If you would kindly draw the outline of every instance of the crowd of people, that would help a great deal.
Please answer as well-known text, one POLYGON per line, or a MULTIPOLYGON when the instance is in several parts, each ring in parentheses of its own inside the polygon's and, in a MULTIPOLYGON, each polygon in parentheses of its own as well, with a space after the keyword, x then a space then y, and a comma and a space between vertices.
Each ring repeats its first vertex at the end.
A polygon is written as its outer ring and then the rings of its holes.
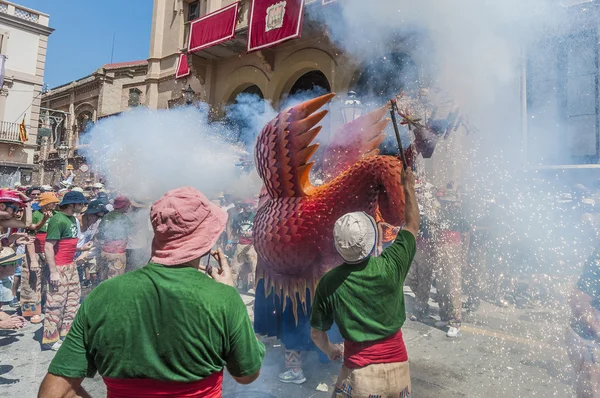
MULTIPOLYGON (((258 256, 253 243, 254 218, 259 204, 256 198, 237 198, 227 192, 210 199, 192 187, 170 191, 153 204, 148 199, 130 198, 106 190, 102 184, 89 181, 80 188, 67 179, 59 186, 34 186, 0 190, 0 226, 3 234, 0 256, 0 302, 12 308, 12 315, 0 311, 0 329, 21 329, 29 323, 43 323, 41 349, 58 351, 40 388, 41 397, 88 396, 81 386, 82 379, 101 373, 110 397, 194 396, 220 397, 224 365, 238 383, 251 383, 259 376, 266 346, 257 338, 240 293, 254 294, 258 256)), ((469 195, 451 183, 441 189, 416 178, 409 169, 402 178, 405 200, 405 226, 386 225, 385 220, 362 212, 345 214, 334 226, 334 243, 342 264, 323 275, 316 288, 310 315, 310 339, 331 362, 344 358, 333 397, 392 396, 410 397, 411 388, 408 358, 401 331, 406 318, 443 328, 450 339, 460 335, 463 311, 477 312, 483 298, 501 307, 515 304, 517 275, 509 270, 511 244, 501 244, 493 212, 469 212, 469 195), (411 289, 415 299, 407 314, 403 285, 411 289), (330 340, 329 330, 338 328, 344 344, 330 340), (438 318, 432 310, 431 299, 439 304, 438 318)), ((578 397, 593 397, 599 386, 596 365, 600 327, 598 320, 599 278, 597 250, 587 263, 570 302, 574 313, 567 337, 569 352, 578 374, 578 397)), ((306 380, 299 366, 279 375, 280 382, 301 384, 306 380)))

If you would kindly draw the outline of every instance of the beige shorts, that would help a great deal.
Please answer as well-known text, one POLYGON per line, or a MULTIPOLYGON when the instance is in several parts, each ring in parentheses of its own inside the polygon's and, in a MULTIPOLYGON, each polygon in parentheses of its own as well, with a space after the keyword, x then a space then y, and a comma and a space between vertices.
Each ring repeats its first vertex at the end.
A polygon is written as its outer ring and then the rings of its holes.
POLYGON ((411 394, 411 385, 409 365, 408 361, 402 362, 383 364, 375 364, 357 369, 350 369, 342 365, 342 367, 331 398, 369 397, 371 396, 382 397, 387 397, 410 398, 411 394))

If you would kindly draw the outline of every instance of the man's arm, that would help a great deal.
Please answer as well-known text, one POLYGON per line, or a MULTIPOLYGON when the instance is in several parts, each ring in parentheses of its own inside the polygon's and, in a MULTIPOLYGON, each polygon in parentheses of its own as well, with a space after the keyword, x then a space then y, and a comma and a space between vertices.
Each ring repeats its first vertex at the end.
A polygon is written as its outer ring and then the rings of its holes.
POLYGON ((229 352, 225 354, 226 367, 233 378, 240 384, 249 384, 258 379, 265 354, 265 347, 263 343, 258 340, 255 334, 244 303, 236 292, 232 300, 232 307, 228 314, 233 318, 231 321, 235 326, 229 336, 229 352))
POLYGON ((46 261, 50 274, 50 283, 53 285, 59 282, 59 276, 55 261, 55 255, 54 248, 58 241, 56 240, 47 240, 45 243, 44 250, 46 261))
POLYGON ((54 374, 47 373, 42 383, 38 392, 38 398, 91 398, 91 396, 85 391, 81 385, 83 378, 71 378, 53 375, 54 374))
POLYGON ((419 230, 420 218, 420 214, 416 197, 415 188, 415 177, 413 172, 410 168, 403 171, 403 177, 402 182, 404 190, 405 200, 405 216, 406 224, 403 229, 411 233, 416 238, 419 230))

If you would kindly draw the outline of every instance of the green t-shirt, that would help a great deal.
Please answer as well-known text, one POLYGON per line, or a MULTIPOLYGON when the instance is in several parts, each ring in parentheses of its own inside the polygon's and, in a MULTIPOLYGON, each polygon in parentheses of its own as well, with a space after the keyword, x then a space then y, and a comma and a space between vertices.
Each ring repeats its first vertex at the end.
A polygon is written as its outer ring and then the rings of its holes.
POLYGON ((78 230, 76 221, 74 216, 68 216, 61 212, 57 212, 54 216, 50 218, 47 224, 46 231, 47 229, 47 240, 75 239, 78 238, 78 230))
POLYGON ((310 320, 311 326, 317 330, 326 331, 330 329, 335 321, 344 339, 355 342, 363 342, 381 339, 396 333, 403 325, 406 317, 403 290, 403 285, 416 251, 416 241, 412 233, 402 230, 391 246, 385 249, 380 257, 372 257, 367 261, 357 264, 343 264, 326 273, 321 279, 316 289, 310 320))
POLYGON ((200 380, 220 371, 225 365, 231 375, 238 377, 253 375, 261 368, 265 353, 265 347, 255 336, 246 308, 236 289, 217 282, 195 269, 188 267, 170 267, 152 263, 142 268, 103 282, 87 296, 80 308, 65 341, 49 366, 49 373, 71 378, 92 377, 97 372, 106 377, 115 378, 146 378, 158 380, 181 382, 192 382, 200 380))
MULTIPOLYGON (((32 224, 37 224, 42 221, 44 217, 44 213, 38 210, 37 210, 32 213, 32 224)), ((38 233, 46 233, 48 228, 48 224, 50 220, 50 219, 51 218, 47 219, 44 225, 37 231, 33 231, 33 234, 38 233)), ((53 211, 53 215, 57 213, 53 211)))

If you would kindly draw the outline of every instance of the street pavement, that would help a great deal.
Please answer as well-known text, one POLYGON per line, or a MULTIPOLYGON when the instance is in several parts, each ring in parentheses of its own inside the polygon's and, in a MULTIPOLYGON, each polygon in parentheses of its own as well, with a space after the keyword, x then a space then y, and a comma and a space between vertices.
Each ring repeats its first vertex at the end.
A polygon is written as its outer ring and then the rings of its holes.
MULTIPOLYGON (((554 305, 552 309, 542 308, 517 309, 513 307, 500 308, 485 302, 476 314, 468 316, 462 328, 462 335, 456 339, 447 338, 444 332, 431 325, 407 320, 403 329, 410 360, 413 396, 418 398, 459 397, 485 398, 506 397, 574 397, 571 385, 573 375, 563 342, 567 323, 565 306, 554 305)), ((267 354, 259 379, 249 386, 238 385, 226 373, 224 384, 224 398, 264 398, 268 397, 307 398, 330 397, 339 368, 339 363, 321 364, 314 352, 304 356, 304 371, 308 381, 301 385, 286 385, 277 381, 277 374, 283 370, 283 348, 277 340, 266 338, 267 354), (326 384, 328 392, 317 391, 318 384, 326 384)), ((18 331, 0 331, 0 397, 34 397, 54 353, 50 351, 40 352, 41 325, 28 325, 25 329, 18 331)), ((101 377, 84 381, 84 386, 93 397, 106 396, 101 377)), ((253 296, 243 296, 252 316, 253 296)), ((412 300, 411 294, 407 294, 408 311, 412 300)))

